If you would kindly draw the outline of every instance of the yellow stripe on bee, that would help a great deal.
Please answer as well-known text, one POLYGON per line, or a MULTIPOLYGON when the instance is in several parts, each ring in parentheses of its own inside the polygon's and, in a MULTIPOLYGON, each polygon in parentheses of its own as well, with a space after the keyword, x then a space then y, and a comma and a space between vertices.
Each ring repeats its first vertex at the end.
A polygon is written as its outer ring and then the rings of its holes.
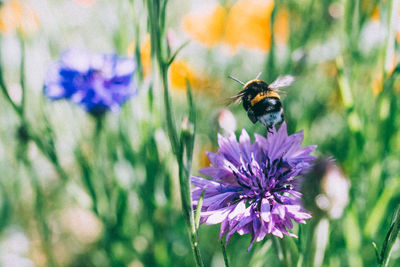
POLYGON ((267 97, 272 97, 280 99, 280 97, 277 92, 271 91, 265 91, 257 94, 251 101, 251 106, 253 106, 257 103, 263 99, 267 97))

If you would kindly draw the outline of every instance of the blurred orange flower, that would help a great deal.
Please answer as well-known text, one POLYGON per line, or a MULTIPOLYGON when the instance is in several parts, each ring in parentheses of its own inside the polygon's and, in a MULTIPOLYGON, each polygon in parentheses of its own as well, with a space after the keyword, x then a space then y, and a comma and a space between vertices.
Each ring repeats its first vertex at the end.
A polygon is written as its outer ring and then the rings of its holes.
POLYGON ((196 152, 197 160, 195 163, 197 163, 198 164, 197 169, 201 169, 207 167, 208 167, 212 164, 211 163, 208 156, 207 157, 207 152, 211 151, 215 151, 216 149, 217 148, 213 147, 211 143, 207 143, 205 144, 204 144, 199 148, 197 154, 196 152))
POLYGON ((210 47, 214 45, 219 42, 222 36, 225 17, 226 17, 226 12, 225 8, 218 4, 212 8, 201 14, 197 14, 191 13, 185 16, 183 20, 183 24, 184 28, 191 37, 195 40, 205 45, 210 47))
MULTIPOLYGON (((398 44, 399 42, 400 44, 400 30, 398 27, 395 35, 395 38, 398 44)), ((398 15, 400 18, 400 7, 398 11, 398 15)))
MULTIPOLYGON (((221 41, 223 41, 235 50, 240 46, 250 49, 258 49, 264 51, 269 51, 271 39, 270 22, 271 15, 274 5, 274 0, 240 0, 233 5, 231 9, 227 12, 225 7, 218 4, 202 13, 197 14, 192 12, 183 18, 183 27, 190 37, 206 46, 211 47, 221 41)), ((274 32, 277 37, 277 43, 280 44, 286 43, 289 37, 289 26, 288 22, 289 16, 287 9, 283 9, 277 14, 277 18, 274 27, 274 32)))
POLYGON ((204 86, 205 82, 192 66, 189 65, 189 63, 183 60, 176 60, 170 65, 169 72, 169 79, 172 90, 176 90, 181 91, 186 90, 187 85, 186 84, 186 78, 189 82, 193 89, 197 89, 200 87, 204 86))
POLYGON ((225 42, 235 49, 239 46, 242 46, 246 48, 255 48, 264 51, 268 51, 270 48, 271 37, 270 26, 270 18, 274 5, 274 0, 239 0, 231 9, 227 18, 225 32, 225 42))
POLYGON ((37 31, 39 27, 39 21, 36 12, 27 4, 16 0, 12 0, 3 4, 0 9, 0 32, 4 34, 13 33, 19 30, 22 35, 25 35, 37 31))
POLYGON ((289 21, 289 13, 287 9, 280 9, 276 16, 274 24, 274 32, 275 42, 279 45, 283 45, 287 43, 289 39, 290 32, 289 21))
POLYGON ((379 6, 376 6, 373 11, 371 17, 372 20, 375 21, 379 21, 379 6))
POLYGON ((375 77, 372 82, 372 92, 374 96, 378 96, 381 92, 383 88, 383 76, 382 72, 379 72, 375 77))
POLYGON ((397 61, 397 57, 395 53, 391 59, 391 61, 387 62, 387 66, 385 67, 385 71, 386 70, 388 75, 391 76, 396 67, 398 63, 397 61))
POLYGON ((150 36, 151 35, 147 34, 143 43, 141 44, 140 51, 141 62, 143 70, 143 78, 147 77, 151 72, 152 68, 151 49, 151 45, 150 36))
POLYGON ((0 11, 0 31, 4 34, 9 33, 7 32, 13 31, 17 28, 21 20, 22 16, 22 12, 20 3, 17 1, 11 1, 2 5, 0 11))
POLYGON ((127 48, 127 54, 128 56, 133 57, 135 54, 135 40, 131 41, 127 48))

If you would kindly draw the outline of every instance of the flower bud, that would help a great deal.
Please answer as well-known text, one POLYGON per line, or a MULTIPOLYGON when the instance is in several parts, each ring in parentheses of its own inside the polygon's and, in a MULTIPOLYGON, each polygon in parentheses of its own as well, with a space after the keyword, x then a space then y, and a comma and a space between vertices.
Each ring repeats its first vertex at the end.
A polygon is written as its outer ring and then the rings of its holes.
POLYGON ((224 135, 228 135, 236 130, 237 124, 236 125, 236 120, 232 112, 227 109, 222 109, 218 111, 214 117, 213 122, 214 127, 216 127, 216 132, 220 132, 224 135))

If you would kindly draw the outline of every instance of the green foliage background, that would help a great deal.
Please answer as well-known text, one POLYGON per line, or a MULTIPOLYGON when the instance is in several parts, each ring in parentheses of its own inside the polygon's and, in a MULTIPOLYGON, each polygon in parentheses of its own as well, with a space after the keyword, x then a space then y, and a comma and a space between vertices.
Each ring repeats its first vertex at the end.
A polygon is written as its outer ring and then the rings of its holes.
MULTIPOLYGON (((329 221, 328 239, 323 266, 372 266, 379 265, 372 242, 376 243, 379 253, 387 240, 393 246, 389 266, 398 266, 400 262, 400 245, 397 236, 399 226, 391 222, 400 199, 400 154, 399 81, 400 67, 397 63, 399 44, 395 38, 399 29, 399 1, 329 0, 276 1, 271 18, 272 26, 280 9, 289 10, 290 37, 283 49, 273 42, 268 52, 239 49, 236 55, 222 52, 222 44, 209 49, 193 40, 179 51, 175 60, 185 59, 192 64, 211 85, 193 89, 193 104, 187 99, 186 93, 168 88, 168 60, 189 38, 181 28, 181 19, 190 11, 191 2, 177 0, 163 1, 96 1, 93 6, 85 7, 73 1, 31 1, 38 15, 41 27, 33 34, 0 34, 1 56, 0 151, 0 266, 7 266, 11 255, 22 266, 195 266, 191 247, 198 237, 198 246, 205 266, 224 266, 224 260, 219 239, 219 226, 200 226, 196 234, 188 235, 193 219, 187 197, 188 173, 198 174, 197 170, 204 165, 205 150, 217 150, 216 137, 221 130, 215 118, 217 112, 224 107, 223 100, 240 90, 240 86, 226 77, 231 74, 244 81, 254 78, 259 71, 263 71, 262 79, 270 82, 281 74, 294 74, 298 81, 287 91, 283 102, 289 134, 304 129, 305 145, 318 144, 317 156, 332 156, 350 182, 350 201, 341 218, 329 221), (42 95, 43 80, 48 66, 64 50, 74 46, 83 46, 98 52, 116 51, 126 56, 130 43, 136 44, 136 57, 148 31, 152 37, 153 71, 150 78, 142 79, 140 63, 135 77, 140 93, 124 105, 120 113, 107 115, 103 121, 97 121, 78 107, 65 101, 51 102, 42 95), (189 128, 182 127, 181 122, 189 115, 189 128), (379 21, 373 21, 372 16, 378 9, 379 21), (84 234, 94 229, 94 235, 88 237, 84 234), (389 229, 394 236, 386 237, 389 229), (340 13, 333 17, 333 9, 340 13)), ((299 239, 285 237, 280 243, 268 237, 248 251, 249 236, 234 235, 226 248, 230 266, 313 266, 307 248, 319 247, 321 232, 314 234, 316 245, 308 238, 321 218, 315 217, 305 225, 295 226, 293 232, 299 235, 299 239), (284 258, 278 256, 283 249, 284 258)), ((229 106, 237 121, 237 135, 244 127, 248 132, 265 134, 265 127, 250 122, 241 106, 229 106)), ((219 1, 229 9, 236 1, 219 1)))

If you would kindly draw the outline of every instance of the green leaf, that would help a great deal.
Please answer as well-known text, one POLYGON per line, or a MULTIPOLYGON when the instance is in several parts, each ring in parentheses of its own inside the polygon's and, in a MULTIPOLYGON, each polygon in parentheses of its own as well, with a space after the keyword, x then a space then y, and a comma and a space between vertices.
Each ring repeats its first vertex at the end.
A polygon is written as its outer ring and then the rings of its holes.
POLYGON ((195 228, 197 229, 199 228, 199 224, 201 212, 203 202, 205 191, 205 189, 204 189, 201 194, 199 199, 198 202, 195 214, 195 228))
POLYGON ((189 39, 188 41, 184 42, 174 53, 170 58, 167 64, 168 64, 169 67, 172 64, 176 57, 183 48, 187 46, 190 42, 189 39))
POLYGON ((127 205, 128 195, 126 191, 121 188, 118 189, 118 194, 116 204, 116 227, 118 227, 118 228, 123 225, 123 223, 127 210, 127 205))
POLYGON ((381 266, 388 266, 389 261, 392 248, 399 234, 400 228, 400 206, 399 204, 393 216, 391 225, 385 239, 381 252, 381 257, 380 255, 381 262, 381 266))
POLYGON ((399 178, 397 177, 391 180, 380 195, 368 218, 367 217, 367 222, 365 226, 364 231, 365 236, 369 237, 373 237, 376 233, 378 228, 381 224, 384 217, 386 213, 387 208, 390 201, 400 188, 399 178))

